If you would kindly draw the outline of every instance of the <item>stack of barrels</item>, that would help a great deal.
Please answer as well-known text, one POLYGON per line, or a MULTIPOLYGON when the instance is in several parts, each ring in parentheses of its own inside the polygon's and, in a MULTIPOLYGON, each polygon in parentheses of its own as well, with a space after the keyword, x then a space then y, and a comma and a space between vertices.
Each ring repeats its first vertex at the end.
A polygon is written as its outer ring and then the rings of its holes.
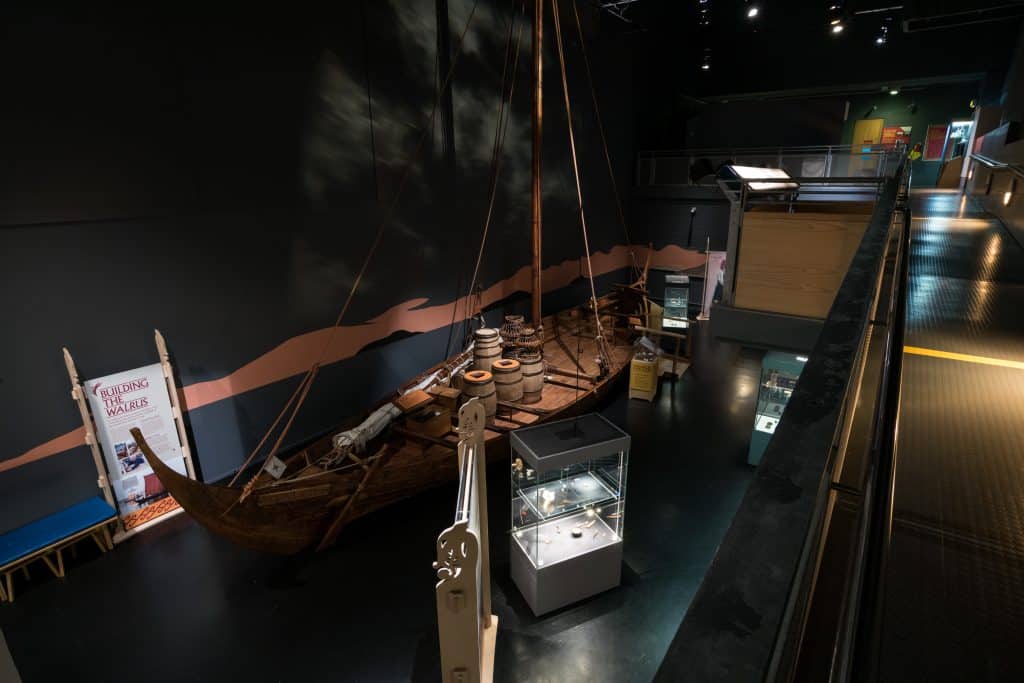
POLYGON ((462 378, 462 391, 468 398, 477 397, 483 402, 488 419, 493 419, 497 412, 497 402, 531 404, 541 401, 544 381, 543 376, 542 342, 535 329, 525 325, 523 316, 519 315, 506 316, 501 329, 481 328, 474 333, 473 361, 472 367, 464 372, 462 378))

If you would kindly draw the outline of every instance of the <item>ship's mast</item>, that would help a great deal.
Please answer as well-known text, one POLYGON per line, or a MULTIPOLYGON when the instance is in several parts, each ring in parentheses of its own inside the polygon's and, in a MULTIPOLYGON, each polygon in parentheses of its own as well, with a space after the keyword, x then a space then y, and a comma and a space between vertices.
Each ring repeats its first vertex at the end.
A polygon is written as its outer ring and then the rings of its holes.
POLYGON ((534 0, 533 33, 532 47, 534 86, 532 126, 533 131, 532 144, 532 301, 531 313, 534 326, 539 331, 542 323, 541 304, 542 287, 541 276, 542 267, 541 258, 542 232, 542 133, 543 97, 542 84, 543 18, 544 0, 534 0))

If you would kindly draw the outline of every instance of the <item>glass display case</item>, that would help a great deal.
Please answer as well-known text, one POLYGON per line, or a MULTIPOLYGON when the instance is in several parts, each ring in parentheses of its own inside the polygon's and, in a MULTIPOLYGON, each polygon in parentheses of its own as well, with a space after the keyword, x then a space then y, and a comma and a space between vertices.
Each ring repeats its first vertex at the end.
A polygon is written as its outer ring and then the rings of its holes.
POLYGON ((754 424, 748 456, 748 463, 754 465, 759 464, 780 420, 799 377, 807 360, 806 356, 775 352, 767 352, 763 359, 754 424))
POLYGON ((689 276, 680 274, 668 274, 665 278, 664 303, 663 329, 673 330, 688 329, 689 281, 689 276))
POLYGON ((621 571, 626 477, 630 436, 599 414, 587 415, 519 429, 511 433, 512 464, 511 471, 511 575, 535 614, 540 615, 619 585, 621 571))

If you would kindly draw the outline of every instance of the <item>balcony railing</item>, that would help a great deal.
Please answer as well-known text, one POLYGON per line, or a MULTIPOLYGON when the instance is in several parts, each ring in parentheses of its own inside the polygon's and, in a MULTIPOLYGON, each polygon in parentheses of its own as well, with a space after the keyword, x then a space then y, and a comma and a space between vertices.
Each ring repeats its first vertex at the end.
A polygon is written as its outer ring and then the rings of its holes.
POLYGON ((906 152, 905 144, 892 145, 839 145, 763 148, 722 148, 644 151, 637 154, 636 185, 640 187, 714 185, 717 172, 723 165, 730 164, 784 169, 792 177, 815 178, 854 177, 889 177, 894 174, 906 152))

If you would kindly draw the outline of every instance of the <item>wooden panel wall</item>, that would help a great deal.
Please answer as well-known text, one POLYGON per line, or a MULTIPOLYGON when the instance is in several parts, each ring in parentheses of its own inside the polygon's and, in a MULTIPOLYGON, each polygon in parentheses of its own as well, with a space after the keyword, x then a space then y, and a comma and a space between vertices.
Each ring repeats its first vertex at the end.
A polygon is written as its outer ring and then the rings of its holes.
POLYGON ((869 213, 786 213, 748 212, 744 217, 739 244, 734 305, 738 307, 822 319, 826 317, 839 286, 860 243, 870 218, 869 213))

